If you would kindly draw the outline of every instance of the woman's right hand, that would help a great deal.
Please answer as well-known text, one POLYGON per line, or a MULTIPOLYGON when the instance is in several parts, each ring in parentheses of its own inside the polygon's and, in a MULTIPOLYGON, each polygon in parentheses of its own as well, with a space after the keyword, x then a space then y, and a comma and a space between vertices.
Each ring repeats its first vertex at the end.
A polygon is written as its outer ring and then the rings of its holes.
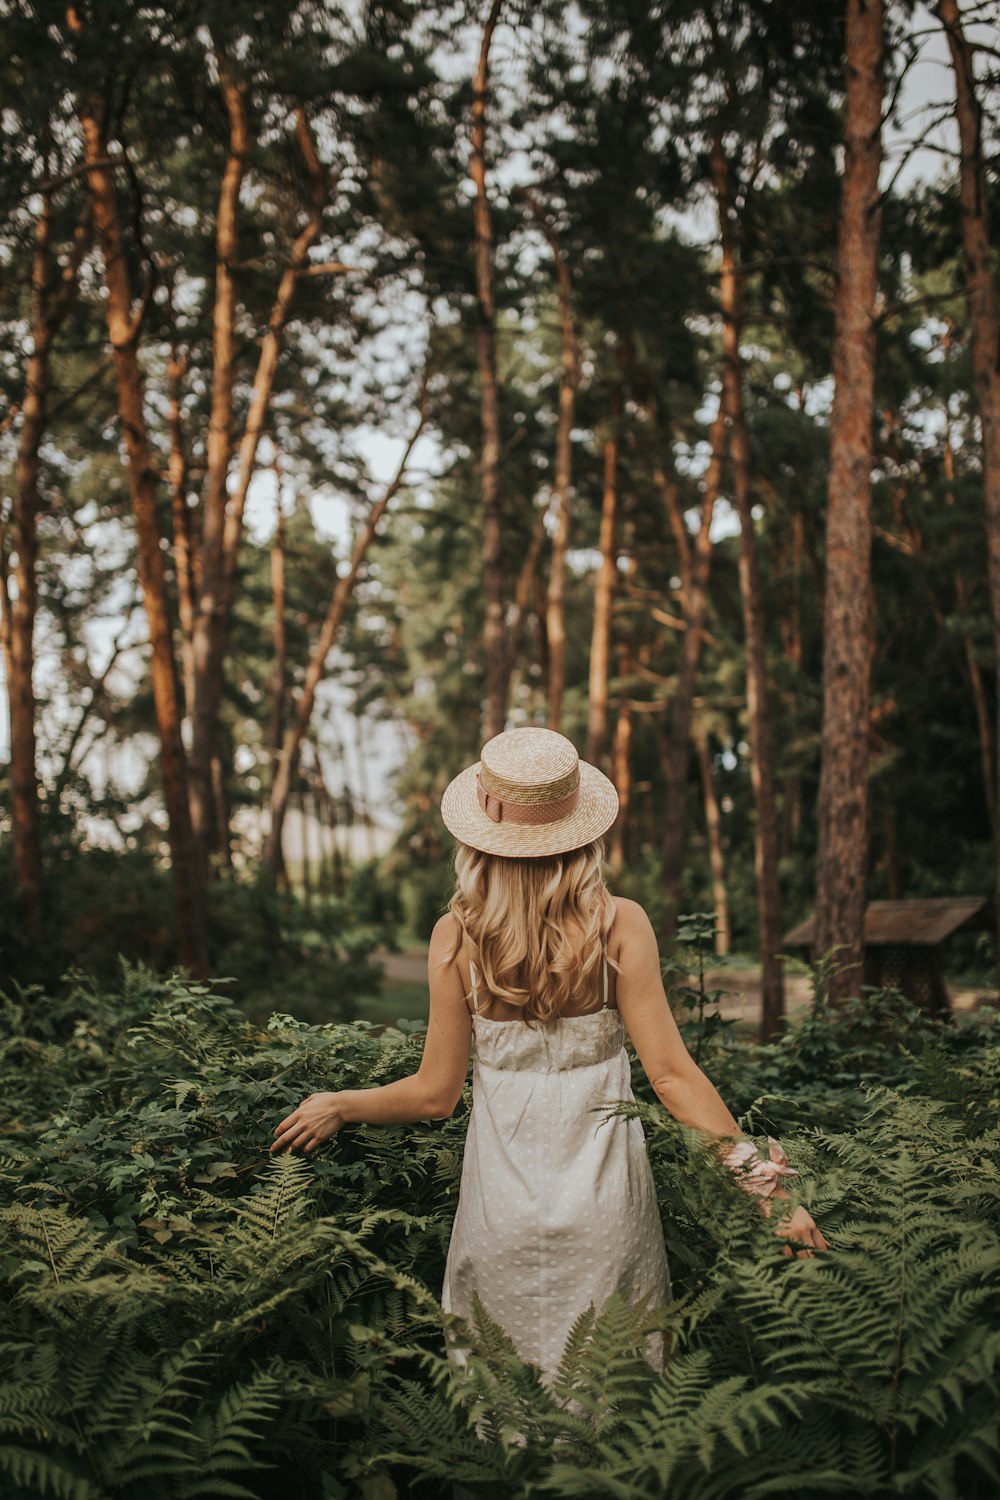
MULTIPOLYGON (((808 1210, 802 1205, 798 1205, 793 1212, 784 1216, 776 1225, 775 1232, 801 1248, 794 1248, 792 1243, 786 1244, 782 1253, 787 1257, 814 1258, 816 1251, 829 1250, 830 1244, 816 1224, 808 1210)), ((761 1208, 766 1217, 771 1217, 773 1201, 789 1197, 785 1192, 761 1199, 761 1208)))

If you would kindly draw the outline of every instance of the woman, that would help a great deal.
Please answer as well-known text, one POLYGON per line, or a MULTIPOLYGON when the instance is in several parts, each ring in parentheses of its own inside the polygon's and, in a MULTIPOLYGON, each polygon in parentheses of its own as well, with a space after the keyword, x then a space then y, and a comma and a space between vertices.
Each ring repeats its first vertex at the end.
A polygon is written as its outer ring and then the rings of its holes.
MULTIPOLYGON (((429 952, 430 1012, 423 1056, 416 1074, 381 1087, 312 1094, 276 1128, 272 1149, 313 1149, 347 1123, 402 1123, 451 1115, 464 1090, 471 1038, 474 1049, 472 1104, 456 1215, 447 1258, 441 1305, 471 1319, 474 1294, 550 1382, 574 1320, 592 1302, 598 1309, 613 1290, 660 1306, 670 1299, 669 1270, 641 1121, 602 1113, 599 1106, 632 1097, 626 1032, 658 1098, 675 1118, 699 1129, 713 1142, 741 1133, 719 1093, 687 1052, 663 990, 656 939, 646 912, 634 901, 612 898, 602 876, 603 837, 619 812, 616 790, 600 770, 580 760, 570 740, 544 728, 521 728, 499 734, 483 747, 481 759, 454 778, 442 798, 441 817, 456 840, 456 888, 448 910, 434 926, 429 952)), ((777 1179, 792 1172, 777 1141, 770 1141, 771 1161, 763 1161, 744 1137, 722 1157, 770 1214, 770 1196, 788 1197, 777 1179)), ((810 1256, 829 1244, 801 1205, 776 1230, 790 1241, 782 1253, 810 1256)), ((650 1337, 646 1357, 662 1367, 662 1336, 650 1337)), ((449 1355, 461 1365, 465 1351, 450 1343, 449 1355)))

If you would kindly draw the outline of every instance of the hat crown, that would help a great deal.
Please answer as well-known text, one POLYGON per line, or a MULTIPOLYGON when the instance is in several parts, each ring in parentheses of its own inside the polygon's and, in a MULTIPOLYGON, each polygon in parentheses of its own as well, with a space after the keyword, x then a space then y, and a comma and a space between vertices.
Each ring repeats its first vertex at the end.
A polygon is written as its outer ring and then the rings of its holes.
POLYGON ((481 774, 484 786, 494 796, 524 803, 555 801, 565 796, 578 786, 580 777, 578 752, 572 742, 558 732, 541 727, 530 726, 506 731, 489 740, 481 749, 481 774))

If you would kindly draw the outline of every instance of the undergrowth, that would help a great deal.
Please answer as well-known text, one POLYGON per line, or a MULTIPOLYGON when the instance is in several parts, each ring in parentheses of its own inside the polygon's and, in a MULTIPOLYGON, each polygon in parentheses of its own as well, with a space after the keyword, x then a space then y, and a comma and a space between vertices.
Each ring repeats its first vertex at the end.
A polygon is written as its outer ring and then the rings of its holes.
POLYGON ((354 1023, 312 1027, 279 1014, 262 1030, 213 988, 128 965, 113 992, 78 975, 59 1000, 32 989, 6 997, 0 1009, 0 1276, 0 1491, 7 1500, 178 1500, 199 1496, 334 1500, 448 1496, 454 1480, 475 1496, 719 1500, 807 1494, 984 1500, 1000 1491, 997 1366, 1000 1355, 1000 1046, 991 1012, 961 1026, 900 1015, 900 997, 873 991, 842 1012, 818 996, 804 1023, 769 1048, 736 1044, 700 1004, 682 1024, 692 1050, 751 1135, 778 1134, 801 1175, 789 1184, 830 1240, 831 1251, 810 1261, 783 1257, 783 1242, 687 1127, 665 1115, 636 1071, 636 1103, 607 1106, 642 1118, 657 1183, 675 1300, 665 1309, 612 1300, 578 1319, 555 1384, 547 1389, 483 1308, 470 1327, 443 1314, 438 1298, 457 1194, 470 1091, 451 1118, 405 1127, 349 1126, 309 1159, 268 1156, 272 1126, 308 1091, 388 1082, 417 1068, 423 1032, 354 1023), (661 1376, 641 1356, 649 1334, 663 1333, 669 1353, 661 1376), (445 1323, 472 1351, 463 1370, 444 1357, 445 1323))

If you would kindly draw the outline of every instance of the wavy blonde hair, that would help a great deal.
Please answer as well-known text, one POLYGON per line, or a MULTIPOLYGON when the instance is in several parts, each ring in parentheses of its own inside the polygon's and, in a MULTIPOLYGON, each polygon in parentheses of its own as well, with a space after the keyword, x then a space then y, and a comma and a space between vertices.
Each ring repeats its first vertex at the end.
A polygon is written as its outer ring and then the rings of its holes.
MULTIPOLYGON (((616 905, 604 879, 604 837, 574 850, 554 856, 525 858, 491 855, 458 841, 455 853, 456 888, 448 906, 459 930, 448 962, 453 961, 463 947, 476 965, 479 985, 486 994, 521 1008, 526 1021, 544 1023, 564 1013, 571 1002, 585 996, 602 1003, 601 955, 614 920, 616 905), (566 920, 573 922, 582 935, 571 943, 566 920)), ((620 966, 609 956, 608 962, 620 973, 620 966)))

